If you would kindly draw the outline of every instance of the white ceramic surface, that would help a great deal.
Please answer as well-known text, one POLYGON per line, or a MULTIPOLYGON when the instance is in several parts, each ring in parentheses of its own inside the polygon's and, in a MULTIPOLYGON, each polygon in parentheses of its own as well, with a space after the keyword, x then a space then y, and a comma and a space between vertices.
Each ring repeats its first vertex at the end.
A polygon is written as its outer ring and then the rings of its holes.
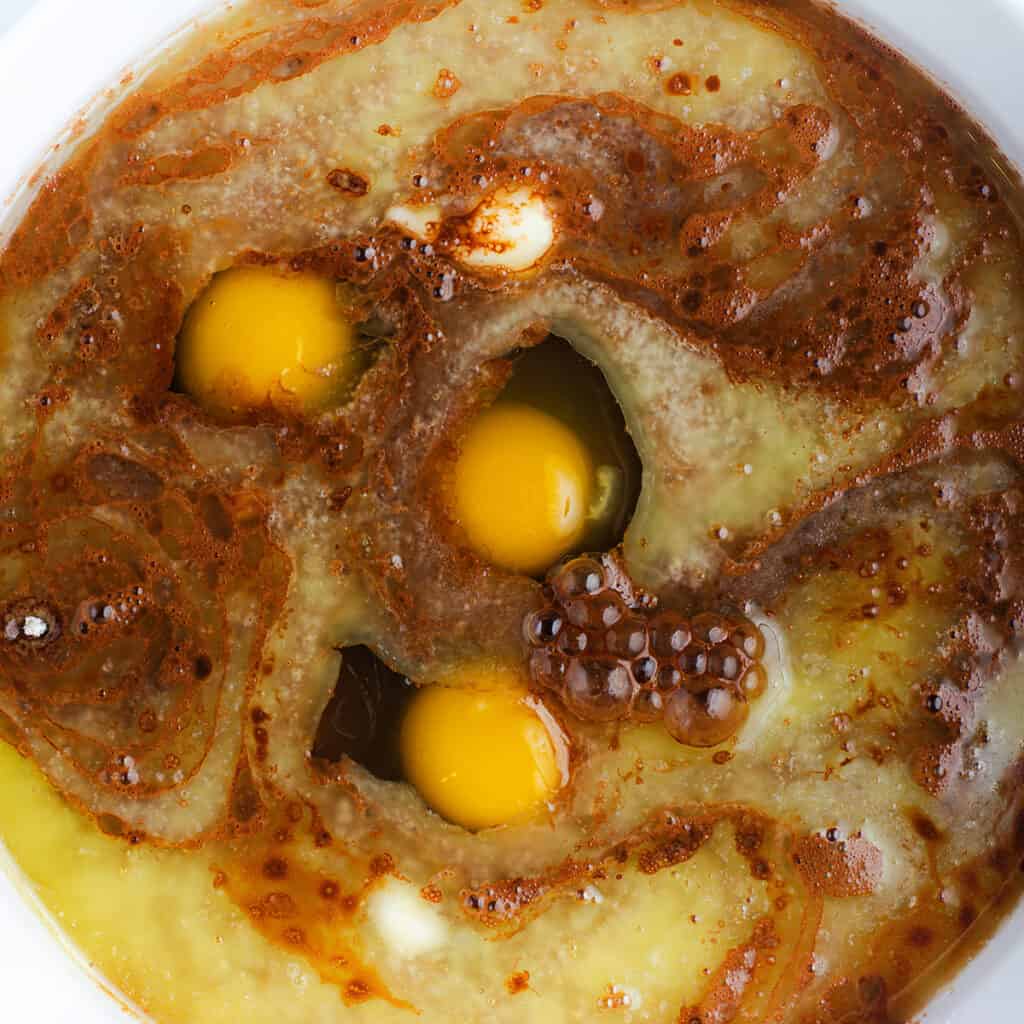
MULTIPOLYGON (((24 200, 27 177, 51 152, 51 144, 75 117, 124 73, 200 12, 225 6, 225 0, 40 0, 0 42, 0 216, 4 220, 24 200)), ((931 71, 994 134, 1013 163, 1024 166, 1024 0, 842 0, 835 6, 873 27, 881 37, 931 71)), ((65 953, 54 929, 41 921, 14 883, 0 869, 0 1021, 52 1024, 109 1024, 124 1017, 88 974, 65 953)), ((1024 906, 925 1014, 925 1024, 1020 1024, 1024 1019, 1024 906)), ((24 0, 0 0, 0 17, 28 5, 24 0)))
POLYGON ((31 7, 35 4, 35 0, 0 0, 0 32, 6 31, 12 25, 31 7))

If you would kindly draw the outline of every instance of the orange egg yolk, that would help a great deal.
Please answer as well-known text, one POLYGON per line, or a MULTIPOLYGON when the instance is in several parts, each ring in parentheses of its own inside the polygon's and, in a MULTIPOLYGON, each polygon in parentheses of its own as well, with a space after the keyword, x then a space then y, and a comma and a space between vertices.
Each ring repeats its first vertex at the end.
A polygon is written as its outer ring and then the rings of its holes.
POLYGON ((477 417, 463 439, 454 474, 454 512, 472 548, 490 562, 509 571, 530 574, 543 572, 579 543, 585 531, 588 509, 594 494, 594 468, 588 450, 576 434, 559 419, 539 409, 516 402, 500 402, 477 417))
POLYGON ((268 405, 282 411, 315 412, 330 402, 350 375, 354 336, 353 325, 347 320, 337 300, 334 282, 313 275, 285 274, 268 267, 240 267, 218 274, 192 305, 179 338, 177 353, 178 386, 203 406, 221 414, 238 415, 268 405))
POLYGON ((451 822, 473 831, 526 820, 553 797, 564 780, 565 741, 557 725, 525 688, 523 680, 512 670, 488 668, 451 679, 451 685, 437 684, 422 688, 414 698, 401 725, 400 746, 405 775, 432 809, 451 822))

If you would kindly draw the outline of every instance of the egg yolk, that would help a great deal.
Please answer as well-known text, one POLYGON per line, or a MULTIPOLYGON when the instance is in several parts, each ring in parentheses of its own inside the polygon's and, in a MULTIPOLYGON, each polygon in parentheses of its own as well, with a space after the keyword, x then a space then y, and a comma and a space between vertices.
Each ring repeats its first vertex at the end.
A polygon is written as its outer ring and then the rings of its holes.
POLYGON ((404 773, 428 805, 450 822, 475 830, 521 821, 552 797, 563 781, 562 767, 564 742, 552 720, 546 718, 515 673, 490 669, 476 674, 456 685, 435 684, 421 689, 413 699, 401 726, 400 745, 404 773))
POLYGON ((202 405, 222 413, 240 413, 269 404, 281 410, 315 411, 331 400, 349 373, 353 348, 353 328, 338 304, 333 281, 308 275, 285 275, 269 267, 235 268, 217 275, 191 307, 178 342, 177 367, 180 387, 202 405))
POLYGON ((499 403, 477 417, 464 437, 454 471, 454 511, 472 547, 487 560, 509 571, 534 574, 544 571, 579 544, 585 531, 587 511, 594 491, 594 469, 588 451, 576 434, 556 417, 521 403, 499 403))

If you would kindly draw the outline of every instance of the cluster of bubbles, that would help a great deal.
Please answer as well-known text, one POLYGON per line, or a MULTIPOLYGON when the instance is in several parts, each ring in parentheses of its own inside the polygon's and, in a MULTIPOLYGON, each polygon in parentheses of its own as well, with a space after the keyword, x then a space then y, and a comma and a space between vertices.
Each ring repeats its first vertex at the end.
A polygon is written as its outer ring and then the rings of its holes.
POLYGON ((568 709, 584 721, 603 722, 627 719, 643 722, 663 721, 669 733, 679 742, 693 747, 713 747, 732 737, 747 718, 749 703, 765 691, 768 679, 762 662, 766 641, 756 625, 741 615, 705 612, 690 618, 672 611, 658 610, 654 601, 637 592, 613 560, 583 556, 554 569, 545 586, 545 606, 526 617, 524 628, 531 649, 530 672, 534 685, 557 694, 568 709))

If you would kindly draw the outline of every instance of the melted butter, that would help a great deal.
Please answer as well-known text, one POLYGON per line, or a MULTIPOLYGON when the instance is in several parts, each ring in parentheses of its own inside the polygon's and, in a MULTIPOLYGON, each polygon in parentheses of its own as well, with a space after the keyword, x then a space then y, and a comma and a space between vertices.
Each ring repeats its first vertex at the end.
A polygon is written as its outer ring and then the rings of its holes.
MULTIPOLYGON (((212 1024, 240 1015, 262 1024, 341 1018, 339 986, 321 980, 312 964, 265 939, 224 889, 214 887, 216 864, 226 858, 216 845, 188 853, 135 846, 105 835, 66 804, 41 777, 36 769, 6 744, 0 744, 0 838, 41 903, 84 956, 126 999, 163 1024, 212 1024)), ((367 1019, 386 1021, 405 1019, 397 1009, 375 1001, 367 1019)))
POLYGON ((809 583, 797 588, 785 599, 780 617, 804 685, 793 696, 793 707, 802 717, 826 719, 830 714, 847 713, 855 717, 903 708, 911 698, 907 682, 926 676, 942 633, 954 622, 955 576, 947 561, 958 546, 958 538, 933 519, 908 517, 880 535, 867 531, 850 545, 840 566, 819 571, 809 583), (829 681, 847 680, 847 686, 841 690, 829 681))
MULTIPOLYGON (((336 911, 333 926, 307 927, 302 944, 264 938, 287 929, 287 922, 256 924, 243 908, 257 904, 274 886, 266 880, 244 883, 244 866, 216 845, 188 853, 133 846, 102 834, 61 800, 28 762, 4 745, 0 746, 0 836, 42 904, 57 919, 69 939, 123 995, 163 1024, 215 1024, 240 1015, 259 1023, 347 1020, 408 1021, 408 1009, 376 999, 362 1002, 362 989, 349 987, 351 952, 340 938, 345 911, 336 911), (316 968, 307 960, 310 942, 328 953, 316 968), (227 865, 227 883, 214 887, 218 865, 227 865)), ((661 1020, 664 1007, 699 999, 708 972, 713 972, 724 951, 747 942, 758 920, 769 914, 781 891, 779 881, 767 885, 752 878, 727 827, 723 828, 689 860, 651 875, 626 867, 580 889, 579 896, 555 903, 537 924, 496 944, 462 923, 422 948, 414 947, 422 982, 442 968, 455 980, 459 1004, 470 1019, 489 1005, 516 964, 529 970, 538 994, 530 1002, 531 1020, 551 1024, 563 1021, 566 1005, 593 1006, 609 986, 630 990, 640 1020, 661 1020), (554 959, 539 953, 548 947, 545 936, 557 942, 554 959), (487 979, 483 991, 465 984, 468 978, 487 979)), ((388 975, 396 976, 395 949, 386 942, 387 932, 374 925, 362 940, 363 955, 388 975)), ((494 1019, 520 1021, 517 1003, 494 1009, 494 1019)), ((421 992, 418 1002, 434 1002, 421 992)))

